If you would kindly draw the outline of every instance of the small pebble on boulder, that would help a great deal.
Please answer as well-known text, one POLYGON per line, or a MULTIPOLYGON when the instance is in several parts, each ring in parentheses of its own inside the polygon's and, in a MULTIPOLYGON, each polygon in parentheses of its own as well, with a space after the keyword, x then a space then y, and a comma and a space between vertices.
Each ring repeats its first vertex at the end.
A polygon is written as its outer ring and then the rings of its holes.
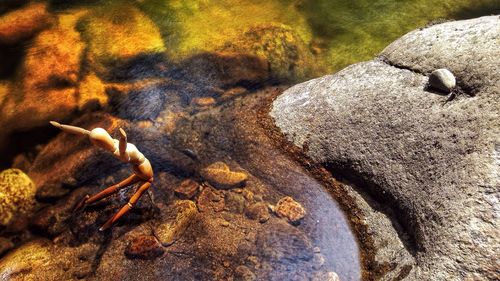
POLYGON ((237 172, 231 171, 229 167, 225 163, 221 162, 216 162, 201 170, 200 175, 211 184, 218 188, 223 189, 228 189, 240 186, 245 183, 248 178, 247 174, 243 172, 237 172))
POLYGON ((306 214, 306 212, 302 205, 293 199, 292 197, 286 196, 279 200, 277 204, 274 209, 274 211, 278 217, 285 218, 292 224, 296 224, 300 222, 300 220, 304 218, 306 214))
POLYGON ((431 87, 444 92, 449 93, 456 85, 456 80, 454 75, 447 69, 438 69, 433 71, 429 77, 429 84, 431 87))
POLYGON ((142 235, 144 236, 139 236, 135 238, 130 242, 125 251, 126 256, 131 259, 154 259, 160 256, 164 253, 164 249, 154 236, 146 235, 142 235))

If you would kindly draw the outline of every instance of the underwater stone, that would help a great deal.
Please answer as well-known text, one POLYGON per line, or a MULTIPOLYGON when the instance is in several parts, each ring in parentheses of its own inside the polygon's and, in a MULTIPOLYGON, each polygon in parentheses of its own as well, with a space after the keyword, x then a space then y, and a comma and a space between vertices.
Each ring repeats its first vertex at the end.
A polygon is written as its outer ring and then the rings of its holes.
POLYGON ((6 14, 0 18, 0 44, 14 44, 18 42, 29 38, 39 31, 49 26, 52 21, 52 17, 45 7, 48 5, 41 3, 32 3, 25 7, 6 14))
POLYGON ((274 211, 278 217, 285 218, 291 223, 294 224, 298 223, 301 219, 305 217, 306 212, 302 205, 293 199, 292 197, 286 196, 279 200, 275 207, 274 211))
POLYGON ((245 211, 245 215, 249 218, 254 220, 258 220, 259 222, 263 223, 269 220, 270 217, 267 205, 265 203, 261 202, 257 202, 257 203, 251 205, 247 207, 245 211))
POLYGON ((231 171, 229 167, 225 163, 221 162, 216 162, 201 170, 200 172, 201 176, 211 184, 218 188, 223 189, 227 189, 239 186, 245 182, 248 177, 246 173, 240 172, 235 172, 231 171))
POLYGON ((28 215, 32 210, 35 205, 35 199, 36 187, 29 177, 19 169, 8 169, 0 172, 0 225, 7 225, 12 222, 16 215, 28 215))
POLYGON ((434 88, 448 93, 449 92, 456 86, 456 80, 454 75, 447 69, 438 69, 433 71, 429 77, 429 82, 430 86, 434 88))
POLYGON ((0 126, 8 133, 15 130, 27 130, 37 127, 46 126, 49 120, 66 120, 78 109, 76 89, 80 74, 81 56, 85 47, 78 33, 72 27, 58 25, 40 32, 33 40, 27 49, 25 58, 20 68, 22 75, 21 87, 12 88, 12 94, 5 97, 0 118, 0 126))
POLYGON ((109 79, 113 78, 119 73, 123 74, 121 70, 129 71, 134 69, 134 64, 143 70, 149 69, 147 67, 141 68, 142 65, 151 65, 154 61, 155 55, 161 54, 166 50, 158 27, 145 15, 138 9, 131 5, 125 5, 112 5, 105 8, 97 9, 82 19, 79 25, 83 37, 88 44, 88 63, 101 78, 109 79))
POLYGON ((308 47, 298 34, 290 27, 286 25, 272 23, 270 24, 262 24, 254 26, 245 31, 242 35, 226 43, 220 50, 251 55, 264 59, 268 63, 272 78, 280 80, 290 80, 288 81, 302 80, 314 73, 316 66, 314 62, 314 58, 308 47))
POLYGON ((139 236, 135 238, 130 242, 125 251, 126 256, 131 259, 154 259, 160 256, 164 253, 164 249, 154 236, 148 235, 142 235, 144 236, 139 236))
POLYGON ((190 179, 185 179, 187 180, 182 181, 179 186, 175 189, 175 194, 181 199, 190 199, 194 197, 198 192, 200 185, 196 182, 190 179))
POLYGON ((172 244, 181 237, 191 222, 198 212, 196 205, 193 201, 187 200, 182 200, 174 202, 174 207, 169 210, 170 214, 168 219, 155 228, 155 235, 163 246, 168 246, 172 244))

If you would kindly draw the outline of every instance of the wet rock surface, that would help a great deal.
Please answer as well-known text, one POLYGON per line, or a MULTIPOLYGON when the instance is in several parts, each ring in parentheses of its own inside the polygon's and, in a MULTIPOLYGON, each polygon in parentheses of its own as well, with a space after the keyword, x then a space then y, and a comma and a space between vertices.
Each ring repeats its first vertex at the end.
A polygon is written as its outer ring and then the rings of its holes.
POLYGON ((53 20, 52 15, 47 10, 47 4, 34 2, 24 7, 21 8, 0 16, 0 44, 6 44, 11 45, 17 43, 22 40, 29 38, 34 35, 39 31, 49 26, 53 20))
POLYGON ((414 280, 429 279, 446 280, 477 279, 495 279, 495 248, 498 243, 498 213, 494 206, 499 184, 498 177, 499 71, 496 57, 500 50, 497 43, 499 36, 498 15, 470 20, 444 23, 411 32, 387 47, 381 54, 382 58, 350 66, 336 74, 315 79, 290 88, 274 102, 271 114, 288 139, 303 150, 314 162, 322 164, 348 184, 344 188, 354 196, 366 218, 374 218, 359 224, 366 224, 377 248, 373 273, 386 280, 401 279, 414 280), (438 68, 447 68, 455 75, 462 94, 452 100, 426 89, 427 75, 438 68), (390 219, 389 223, 380 216, 380 210, 390 219))

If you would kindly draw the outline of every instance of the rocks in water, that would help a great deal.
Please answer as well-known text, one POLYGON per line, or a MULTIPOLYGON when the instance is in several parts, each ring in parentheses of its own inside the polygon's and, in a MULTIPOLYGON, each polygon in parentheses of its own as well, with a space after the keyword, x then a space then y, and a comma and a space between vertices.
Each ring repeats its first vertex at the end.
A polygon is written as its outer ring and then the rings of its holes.
MULTIPOLYGON (((324 76, 292 87, 274 101, 271 114, 283 134, 318 164, 323 164, 338 177, 355 183, 363 192, 357 195, 362 198, 365 191, 382 207, 392 209, 387 213, 393 222, 380 225, 367 219, 364 225, 377 247, 375 267, 380 268, 380 279, 392 280, 403 276, 409 280, 428 280, 437 277, 444 280, 467 279, 496 279, 495 260, 498 228, 498 211, 494 208, 500 183, 498 173, 499 90, 498 54, 500 49, 498 42, 500 18, 496 15, 469 20, 443 23, 411 32, 393 43, 383 51, 384 60, 374 60, 353 65, 333 75, 324 76), (461 88, 474 94, 474 98, 465 97, 459 105, 443 106, 442 96, 430 94, 423 89, 428 79, 420 73, 428 73, 444 65, 461 81, 461 88), (395 269, 383 270, 386 263, 395 263, 395 269), (394 225, 403 226, 395 231, 394 225)), ((380 211, 359 205, 367 214, 375 216, 380 211)))
POLYGON ((208 211, 213 210, 211 211, 219 212, 223 210, 225 205, 224 199, 224 195, 221 191, 215 190, 208 186, 204 186, 196 201, 198 209, 202 212, 208 211))
POLYGON ((133 6, 121 3, 107 5, 93 10, 93 12, 84 17, 79 26, 83 37, 88 45, 88 60, 93 70, 101 78, 105 80, 112 79, 120 79, 131 76, 134 78, 138 78, 143 75, 147 75, 146 70, 151 69, 151 66, 159 61, 157 55, 161 56, 165 48, 160 32, 154 23, 138 9, 133 6))
POLYGON ((287 196, 280 199, 274 208, 274 211, 278 217, 285 218, 292 224, 297 224, 306 216, 306 211, 301 204, 294 200, 292 197, 287 196))
POLYGON ((192 100, 192 104, 198 107, 207 108, 216 104, 216 100, 212 97, 197 97, 199 98, 195 98, 192 100))
POLYGON ((50 245, 48 241, 39 239, 27 243, 16 249, 8 254, 0 260, 0 276, 6 280, 16 280, 20 273, 22 277, 20 280, 36 280, 41 277, 31 273, 34 269, 48 263, 51 257, 50 256, 49 247, 50 245))
POLYGON ((219 52, 208 52, 197 54, 182 61, 179 67, 175 72, 175 76, 187 81, 212 87, 225 88, 237 86, 245 86, 262 84, 269 80, 270 75, 267 61, 260 57, 243 53, 223 51, 219 52))
POLYGON ((128 258, 133 259, 144 259, 148 260, 150 259, 154 259, 161 256, 165 251, 161 244, 157 240, 154 236, 148 235, 144 235, 133 238, 125 250, 125 254, 128 258))
POLYGON ((305 261, 310 261, 313 257, 313 247, 311 242, 307 236, 300 230, 281 220, 277 220, 276 223, 268 224, 261 231, 257 233, 256 245, 261 257, 271 262, 279 262, 287 264, 299 263, 305 261))
POLYGON ((243 172, 239 172, 231 171, 229 167, 225 163, 221 162, 215 162, 200 171, 201 176, 211 184, 217 188, 224 189, 228 189, 241 186, 245 183, 248 178, 247 174, 243 172))
POLYGON ((281 24, 262 24, 251 27, 239 37, 226 43, 221 49, 222 51, 253 55, 267 62, 269 66, 271 78, 291 81, 304 79, 312 74, 315 70, 315 66, 313 56, 305 42, 297 35, 293 29, 288 26, 281 24))
POLYGON ((79 35, 71 26, 56 25, 48 29, 44 30, 37 35, 28 49, 22 65, 22 83, 21 87, 13 89, 6 98, 0 112, 0 124, 7 133, 18 130, 26 130, 47 125, 50 120, 67 120, 78 108, 77 88, 83 51, 85 46, 79 35))
POLYGON ((248 206, 245 211, 245 215, 249 218, 254 220, 258 220, 261 224, 269 220, 270 216, 269 212, 268 207, 264 202, 258 202, 248 206))
POLYGON ((91 109, 103 107, 108 104, 108 96, 106 93, 106 86, 104 83, 95 73, 91 72, 84 76, 81 80, 79 84, 78 91, 79 97, 78 104, 78 108, 83 111, 90 108, 91 109))
POLYGON ((47 5, 43 3, 34 2, 24 7, 8 13, 0 17, 0 44, 7 44, 11 45, 31 37, 41 30, 49 26, 53 20, 52 16, 47 10, 47 5))
POLYGON ((181 199, 192 199, 198 192, 200 188, 200 185, 196 182, 190 179, 185 179, 187 180, 182 181, 179 186, 175 189, 175 194, 181 199))
POLYGON ((155 235, 161 243, 162 245, 167 246, 173 244, 176 240, 180 238, 198 213, 197 205, 193 201, 187 200, 181 200, 175 202, 173 208, 170 208, 169 212, 168 217, 162 219, 162 223, 155 228, 155 235))
POLYGON ((437 69, 432 72, 429 77, 429 85, 434 88, 443 92, 447 93, 451 92, 456 85, 456 80, 454 75, 447 69, 437 69))
POLYGON ((23 215, 29 215, 35 206, 35 198, 36 188, 33 182, 25 173, 18 169, 8 169, 0 172, 0 225, 6 226, 16 219, 16 216, 23 215))

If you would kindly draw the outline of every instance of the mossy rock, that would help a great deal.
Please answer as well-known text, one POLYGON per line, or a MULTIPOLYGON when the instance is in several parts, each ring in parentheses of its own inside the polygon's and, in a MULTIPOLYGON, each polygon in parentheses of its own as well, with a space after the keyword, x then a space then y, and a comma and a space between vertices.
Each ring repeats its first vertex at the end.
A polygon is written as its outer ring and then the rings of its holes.
POLYGON ((78 27, 88 45, 87 61, 93 70, 102 77, 109 78, 114 70, 130 67, 130 63, 136 63, 158 55, 164 53, 165 47, 161 36, 160 31, 150 18, 145 15, 138 9, 130 5, 115 5, 111 4, 96 8, 81 20, 78 27))
POLYGON ((35 197, 36 187, 29 177, 19 169, 8 169, 0 172, 0 225, 8 225, 15 219, 16 215, 27 215, 32 211, 35 204, 35 197))
POLYGON ((254 55, 262 58, 268 61, 271 74, 275 79, 289 81, 299 81, 308 78, 313 75, 317 68, 314 62, 314 58, 308 46, 292 28, 282 24, 273 23, 258 25, 250 28, 238 38, 227 42, 220 50, 254 55))

